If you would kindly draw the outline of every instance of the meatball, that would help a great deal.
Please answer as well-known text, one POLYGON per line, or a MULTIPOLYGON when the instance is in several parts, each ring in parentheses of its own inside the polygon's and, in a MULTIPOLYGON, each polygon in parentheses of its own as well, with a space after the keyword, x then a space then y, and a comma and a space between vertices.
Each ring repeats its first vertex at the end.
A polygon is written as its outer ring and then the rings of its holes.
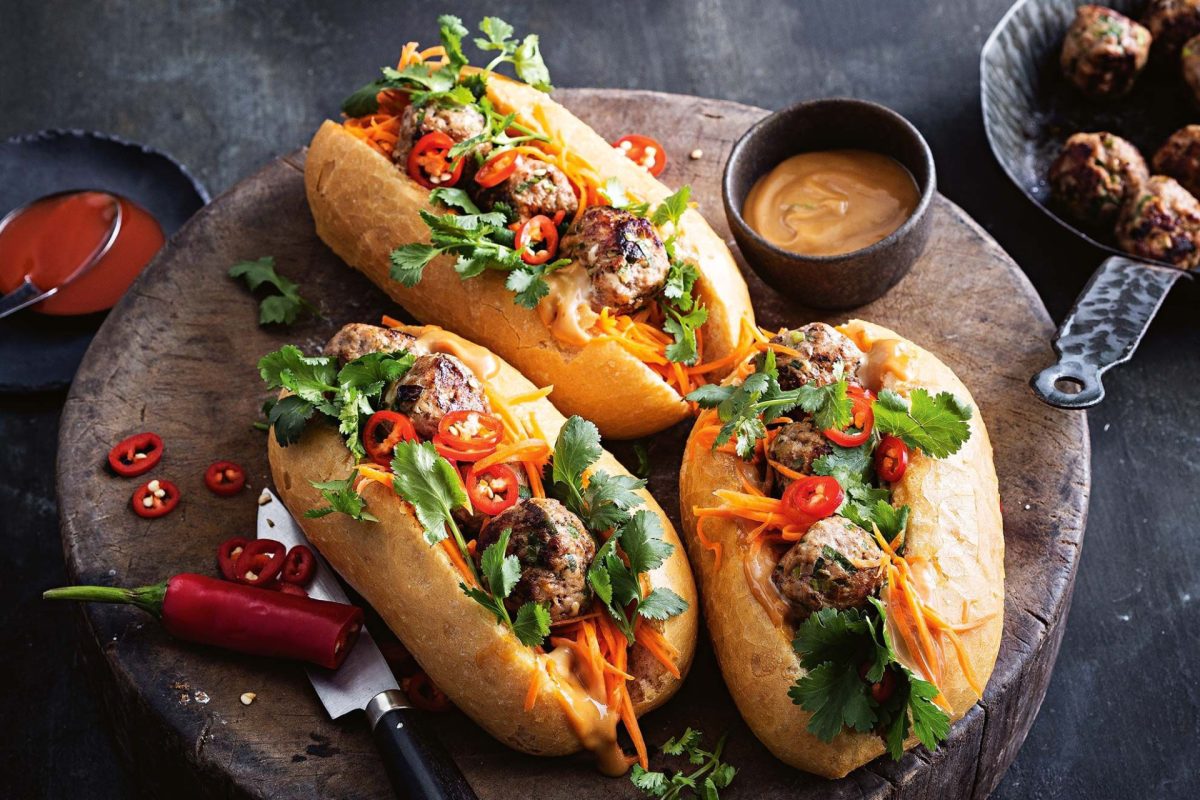
MULTIPOLYGON (((771 440, 768 450, 768 458, 795 472, 806 474, 812 474, 813 465, 816 460, 832 452, 832 446, 820 430, 815 427, 811 417, 806 416, 794 422, 782 426, 771 440)), ((780 490, 785 489, 791 480, 772 467, 773 488, 780 490)))
POLYGON ((791 390, 811 382, 823 385, 831 384, 840 377, 852 382, 856 382, 858 372, 865 361, 865 354, 845 335, 825 323, 811 323, 800 328, 783 332, 772 339, 771 343, 783 346, 799 354, 775 353, 780 387, 785 390, 791 390))
POLYGON ((341 365, 371 353, 380 352, 393 352, 401 350, 411 350, 416 343, 416 338, 404 332, 383 327, 360 323, 351 323, 342 327, 325 345, 323 351, 326 356, 336 356, 341 365))
POLYGON ((386 390, 384 399, 386 405, 409 416, 418 435, 424 439, 431 439, 438 431, 438 425, 444 416, 453 411, 476 411, 490 413, 490 407, 478 379, 466 365, 453 355, 436 353, 418 357, 409 371, 386 390))
POLYGON ((1116 231, 1118 241, 1123 249, 1135 256, 1162 261, 1190 269, 1200 265, 1200 203, 1172 178, 1159 175, 1151 177, 1139 195, 1125 205, 1118 220, 1116 231))
POLYGON ((521 565, 521 575, 505 604, 513 614, 526 602, 543 603, 548 606, 552 621, 559 621, 577 616, 586 609, 591 599, 585 574, 596 552, 596 544, 579 519, 555 499, 531 498, 519 502, 488 521, 483 527, 477 542, 477 553, 481 555, 486 547, 496 542, 506 528, 511 532, 505 555, 516 555, 521 565))
POLYGON ((1168 66, 1177 63, 1184 45, 1190 39, 1200 33, 1200 0, 1151 0, 1143 14, 1141 22, 1145 25, 1153 39, 1153 54, 1155 61, 1168 66))
POLYGON ((1067 216, 1089 227, 1111 228, 1124 204, 1135 196, 1149 178, 1149 171, 1142 156, 1135 146, 1126 140, 1107 132, 1081 133, 1071 135, 1050 168, 1048 178, 1055 203, 1067 216))
POLYGON ((576 213, 578 206, 578 200, 570 183, 563 172, 554 165, 521 155, 516 158, 514 172, 499 185, 479 192, 478 202, 489 209, 499 202, 503 202, 512 208, 519 222, 523 222, 539 214, 552 218, 561 210, 566 218, 576 213))
POLYGON ((1200 35, 1189 40, 1183 47, 1180 64, 1183 77, 1190 90, 1197 104, 1200 104, 1200 35))
MULTIPOLYGON (((448 106, 426 105, 418 107, 411 104, 404 109, 401 119, 397 142, 393 150, 393 161, 402 164, 406 162, 413 144, 423 136, 433 132, 446 133, 456 144, 486 132, 488 128, 487 119, 475 105, 460 105, 448 106)), ((483 155, 491 145, 482 145, 475 150, 483 155)))
POLYGON ((1064 39, 1060 59, 1061 68, 1065 77, 1086 96, 1099 99, 1118 97, 1128 92, 1147 61, 1151 43, 1150 31, 1124 15, 1103 6, 1083 5, 1077 9, 1075 18, 1064 39))
POLYGON ((663 288, 668 276, 670 264, 664 245, 650 222, 627 211, 607 206, 591 206, 585 210, 578 221, 573 224, 562 241, 561 250, 564 257, 571 258, 585 268, 591 281, 590 304, 596 312, 606 307, 618 313, 630 313, 641 308, 663 288))
POLYGON ((1152 163, 1155 173, 1170 176, 1195 196, 1200 195, 1200 125, 1193 124, 1184 127, 1174 133, 1153 156, 1152 163))
POLYGON ((881 563, 882 551, 866 531, 843 517, 834 516, 819 521, 812 526, 801 540, 787 550, 777 565, 772 576, 778 589, 800 620, 823 608, 850 609, 864 606, 870 596, 876 593, 882 584, 884 573, 881 563))

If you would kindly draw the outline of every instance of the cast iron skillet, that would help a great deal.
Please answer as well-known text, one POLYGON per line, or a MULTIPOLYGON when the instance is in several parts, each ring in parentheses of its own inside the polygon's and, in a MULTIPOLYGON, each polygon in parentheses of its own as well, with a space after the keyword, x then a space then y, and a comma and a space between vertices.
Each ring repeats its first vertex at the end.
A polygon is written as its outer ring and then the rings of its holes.
MULTIPOLYGON (((1052 343, 1060 360, 1031 379, 1034 392, 1047 403, 1064 408, 1086 408, 1098 404, 1105 396, 1100 376, 1111 367, 1129 360, 1171 287, 1189 272, 1164 263, 1133 259, 1120 251, 1111 232, 1084 231, 1061 218, 1051 204, 1046 175, 1064 140, 1075 132, 1104 130, 1131 140, 1148 160, 1173 131, 1196 120, 1194 103, 1176 71, 1150 65, 1127 98, 1105 103, 1086 101, 1060 75, 1058 60, 1062 39, 1083 0, 1019 0, 1003 17, 985 43, 981 56, 981 91, 985 131, 996 159, 1016 185, 1058 223, 1110 255, 1093 275, 1058 330, 1052 343)), ((1095 0, 1137 19, 1144 3, 1137 0, 1095 0)))

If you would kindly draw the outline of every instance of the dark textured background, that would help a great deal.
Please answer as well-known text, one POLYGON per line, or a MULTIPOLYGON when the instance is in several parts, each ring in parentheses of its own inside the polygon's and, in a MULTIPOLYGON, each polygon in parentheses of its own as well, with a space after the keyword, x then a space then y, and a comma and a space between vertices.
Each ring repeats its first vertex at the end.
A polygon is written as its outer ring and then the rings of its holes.
MULTIPOLYGON (((1200 617, 1200 541, 1198 537, 1200 404, 1192 395, 1200 362, 1199 286, 1177 287, 1132 364, 1110 373, 1106 403, 1091 414, 1094 482, 1089 528, 1072 613, 1055 676, 1038 721, 997 795, 1002 798, 1194 797, 1200 788, 1200 617)), ((458 3, 449 8, 471 23, 489 12, 542 35, 543 50, 558 85, 643 88, 711 96, 776 108, 813 96, 848 95, 883 101, 915 121, 934 147, 941 191, 972 213, 1027 271, 1055 318, 1061 318, 1100 257, 1045 218, 1006 181, 987 149, 980 118, 977 61, 981 43, 1007 7, 1008 0, 887 0, 742 0, 724 3, 659 1, 645 4, 513 4, 458 3)), ((405 39, 434 40, 436 4, 210 2, 5 0, 0 5, 0 138, 44 127, 78 127, 108 131, 167 150, 189 165, 216 195, 271 158, 304 144, 318 120, 335 112, 340 97, 392 61, 405 39)), ((0 653, 0 718, 8 724, 0 748, 0 796, 120 798, 136 794, 133 778, 121 768, 77 661, 74 616, 67 608, 43 608, 38 591, 63 580, 52 479, 60 395, 0 398, 0 653)))

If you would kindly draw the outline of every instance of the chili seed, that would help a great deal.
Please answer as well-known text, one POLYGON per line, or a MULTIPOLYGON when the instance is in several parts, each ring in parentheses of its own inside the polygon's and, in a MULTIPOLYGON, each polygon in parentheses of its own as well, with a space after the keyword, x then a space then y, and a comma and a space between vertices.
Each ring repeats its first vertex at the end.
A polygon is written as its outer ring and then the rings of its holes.
POLYGON ((692 160, 698 160, 703 157, 703 151, 698 148, 693 150, 689 154, 689 158, 692 160))
POLYGON ((136 452, 133 457, 134 460, 142 460, 148 457, 146 453, 136 452))
POLYGON ((166 491, 161 488, 153 492, 154 496, 161 499, 166 497, 166 491))
POLYGON ((271 495, 264 491, 258 499, 258 503, 260 506, 271 502, 271 495))
POLYGON ((239 697, 240 701, 243 705, 248 706, 256 699, 256 693, 252 692, 245 692, 239 697))
POLYGON ((155 479, 150 481, 147 485, 147 489, 151 492, 157 492, 160 488, 160 483, 158 479, 155 479))
POLYGON ((153 499, 151 496, 147 496, 143 498, 142 503, 145 508, 151 508, 155 505, 153 499))

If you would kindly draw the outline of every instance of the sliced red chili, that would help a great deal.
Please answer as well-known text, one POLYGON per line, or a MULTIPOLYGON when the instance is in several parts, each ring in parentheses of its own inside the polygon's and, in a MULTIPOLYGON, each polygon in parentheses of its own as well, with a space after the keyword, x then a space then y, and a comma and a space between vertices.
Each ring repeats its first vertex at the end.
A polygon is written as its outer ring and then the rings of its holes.
POLYGON ((418 437, 411 419, 400 412, 385 410, 376 412, 369 418, 363 433, 363 443, 368 456, 373 462, 385 466, 391 466, 395 446, 403 441, 416 441, 418 437))
POLYGON ((844 501, 846 495, 837 480, 829 476, 807 476, 793 481, 783 493, 782 504, 784 512, 794 520, 804 524, 826 518, 834 514, 844 501))
POLYGON ((824 436, 836 444, 843 447, 856 447, 866 442, 870 436, 873 427, 874 419, 872 401, 867 395, 866 390, 860 392, 848 393, 852 404, 852 415, 851 428, 840 430, 833 428, 825 429, 824 436))
POLYGON ((229 580, 236 580, 236 563, 249 541, 246 537, 233 537, 221 543, 218 548, 217 553, 218 566, 222 576, 229 580))
POLYGON ((143 432, 129 436, 122 440, 109 451, 107 458, 113 472, 122 477, 134 477, 145 473, 152 469, 160 462, 163 452, 163 442, 160 436, 152 432, 143 432))
POLYGON ((439 422, 438 433, 444 445, 460 450, 484 450, 495 447, 499 442, 503 434, 503 421, 497 416, 477 411, 459 411, 448 412, 439 422))
POLYGON ((488 516, 493 516, 516 504, 519 499, 520 486, 518 476, 512 468, 504 464, 495 464, 480 472, 473 466, 467 470, 463 480, 474 509, 488 516))
POLYGON ((548 217, 544 215, 536 215, 520 226, 516 233, 515 240, 515 248, 522 251, 520 256, 524 262, 531 265, 537 265, 546 263, 557 253, 559 240, 558 229, 554 222, 548 217), (533 249, 540 244, 542 249, 533 249))
POLYGON ((630 134, 617 139, 613 146, 637 164, 644 167, 654 176, 660 175, 665 168, 667 161, 666 151, 658 141, 648 136, 637 134, 630 134))
POLYGON ((476 173, 474 178, 477 184, 483 188, 491 188, 498 185, 512 175, 516 168, 517 159, 520 154, 515 150, 507 150, 489 159, 476 173))
POLYGON ((180 494, 177 486, 168 480, 153 479, 135 489, 131 500, 132 508, 140 516, 147 518, 159 518, 169 513, 179 504, 180 494))
POLYGON ((905 473, 909 462, 910 452, 906 443, 898 437, 891 435, 884 436, 876 450, 874 458, 877 473, 882 480, 889 482, 899 481, 905 473))
POLYGON ((464 450, 450 446, 444 440, 441 434, 436 434, 432 440, 433 445, 438 453, 451 461, 466 462, 474 462, 480 460, 495 451, 494 447, 478 450, 464 450))
POLYGON ((205 484, 212 492, 220 496, 231 496, 236 494, 244 488, 246 481, 246 477, 243 467, 231 461, 217 461, 210 465, 206 471, 204 477, 205 484))
POLYGON ((445 694, 429 677, 424 671, 417 671, 405 681, 405 693, 410 703, 415 707, 422 710, 438 712, 448 711, 451 707, 450 701, 445 694))
POLYGON ((312 577, 316 568, 315 556, 307 546, 297 545, 290 549, 285 557, 280 575, 281 580, 285 583, 300 585, 306 584, 312 577))
POLYGON ((412 179, 425 188, 429 189, 454 186, 461 177, 464 160, 463 155, 451 163, 449 153, 455 142, 448 134, 438 131, 434 131, 423 136, 414 144, 407 161, 407 173, 412 179))
MULTIPOLYGON (((870 689, 873 700, 878 704, 884 704, 894 693, 896 680, 893 670, 886 667, 880 681, 872 684, 870 689)), ((868 674, 872 665, 870 662, 864 662, 860 667, 859 673, 862 680, 866 683, 868 674)))
POLYGON ((304 597, 308 597, 308 592, 301 586, 287 582, 282 582, 275 588, 279 591, 285 594, 289 594, 304 597))
POLYGON ((271 583, 280 574, 286 554, 286 547, 279 541, 268 539, 256 539, 248 542, 235 564, 235 580, 253 586, 263 586, 271 583))

